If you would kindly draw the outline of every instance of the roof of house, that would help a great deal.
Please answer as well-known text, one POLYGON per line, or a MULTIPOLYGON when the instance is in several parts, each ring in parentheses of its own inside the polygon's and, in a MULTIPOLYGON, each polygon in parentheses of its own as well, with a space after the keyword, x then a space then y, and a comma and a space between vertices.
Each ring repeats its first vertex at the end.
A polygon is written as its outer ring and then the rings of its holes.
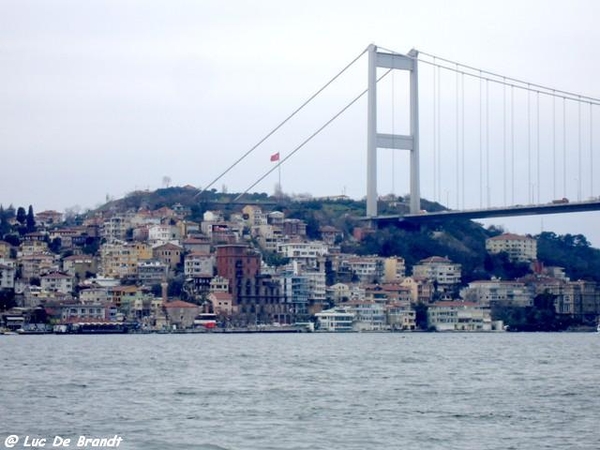
POLYGON ((418 262, 421 264, 442 263, 451 263, 453 262, 449 259, 444 257, 436 256, 431 256, 431 257, 423 259, 418 262))
POLYGON ((199 306, 195 304, 190 303, 180 300, 173 300, 175 301, 168 302, 164 304, 165 309, 166 308, 199 308, 199 306))
POLYGON ((536 240, 533 238, 528 236, 524 236, 511 233, 506 233, 501 235, 490 238, 488 240, 492 241, 509 240, 536 240))

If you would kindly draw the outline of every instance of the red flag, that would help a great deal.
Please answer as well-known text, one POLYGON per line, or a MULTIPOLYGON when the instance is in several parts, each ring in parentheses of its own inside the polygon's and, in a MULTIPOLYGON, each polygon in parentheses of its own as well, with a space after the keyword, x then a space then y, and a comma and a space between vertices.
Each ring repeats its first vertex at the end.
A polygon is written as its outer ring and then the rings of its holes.
POLYGON ((270 156, 270 161, 273 162, 279 161, 280 157, 280 153, 278 152, 270 156))

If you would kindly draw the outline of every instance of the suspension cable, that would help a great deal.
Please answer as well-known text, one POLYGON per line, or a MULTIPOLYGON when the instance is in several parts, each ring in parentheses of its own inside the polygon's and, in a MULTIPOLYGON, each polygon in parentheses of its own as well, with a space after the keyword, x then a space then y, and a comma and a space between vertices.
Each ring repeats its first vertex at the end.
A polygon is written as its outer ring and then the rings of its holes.
MULTIPOLYGON (((513 85, 518 88, 535 90, 541 90, 540 93, 550 95, 558 93, 557 97, 566 97, 570 99, 582 101, 586 103, 589 102, 596 104, 600 104, 600 98, 585 96, 567 91, 552 88, 542 85, 521 80, 516 78, 508 77, 489 71, 488 71, 447 59, 419 50, 418 55, 422 55, 442 61, 451 65, 457 65, 469 70, 483 74, 509 81, 508 85, 513 85)), ((501 80, 489 78, 490 81, 502 84, 501 80)), ((424 59, 419 59, 419 61, 428 64, 432 64, 431 62, 424 59)), ((455 70, 450 66, 445 66, 443 67, 449 70, 455 70)), ((477 77, 477 74, 465 73, 465 74, 477 77)))
MULTIPOLYGON (((263 180, 270 174, 284 163, 328 126, 348 109, 359 100, 362 96, 368 92, 368 88, 364 90, 349 103, 333 116, 323 125, 313 133, 295 148, 284 158, 276 165, 269 170, 255 182, 233 200, 235 202, 245 195, 251 189, 263 180)), ((393 70, 389 69, 375 81, 378 82, 393 70)))
POLYGON ((249 155, 284 125, 328 87, 367 52, 369 48, 366 48, 356 57, 340 71, 324 85, 311 96, 299 107, 295 110, 274 128, 264 137, 239 158, 217 177, 193 197, 195 198, 205 192, 249 155))

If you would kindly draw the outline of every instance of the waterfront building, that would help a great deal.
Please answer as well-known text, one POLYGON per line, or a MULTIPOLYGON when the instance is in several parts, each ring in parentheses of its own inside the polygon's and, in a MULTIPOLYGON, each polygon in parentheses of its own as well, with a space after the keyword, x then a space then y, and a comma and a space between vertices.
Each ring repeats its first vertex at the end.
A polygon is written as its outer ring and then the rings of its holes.
POLYGON ((234 307, 239 304, 240 296, 242 289, 246 290, 247 283, 253 283, 256 277, 260 274, 261 260, 261 255, 247 245, 238 244, 217 246, 216 251, 216 257, 217 275, 226 278, 229 282, 230 293, 232 294, 234 307))
POLYGON ((395 302, 397 303, 392 303, 385 306, 385 311, 387 323, 391 330, 398 331, 412 331, 416 329, 416 311, 411 306, 409 302, 395 302))
POLYGON ((355 313, 348 309, 340 307, 337 307, 325 310, 316 314, 315 314, 317 321, 319 331, 340 332, 345 332, 354 331, 353 326, 355 319, 355 313))
POLYGON ((441 301, 430 305, 427 312, 428 318, 428 326, 434 328, 438 331, 492 331, 492 323, 489 308, 472 302, 450 301, 441 301))
POLYGON ((200 307, 197 305, 179 300, 163 303, 163 307, 166 312, 166 317, 169 324, 176 329, 185 329, 193 327, 195 318, 200 312, 200 307))
POLYGON ((461 291, 461 297, 466 301, 475 302, 484 306, 513 306, 524 307, 533 305, 534 292, 532 288, 524 283, 516 281, 507 281, 496 279, 490 280, 479 280, 469 283, 468 287, 461 291))
POLYGON ((388 329, 384 304, 371 301, 352 301, 344 304, 344 308, 354 313, 354 329, 357 331, 382 331, 388 329))

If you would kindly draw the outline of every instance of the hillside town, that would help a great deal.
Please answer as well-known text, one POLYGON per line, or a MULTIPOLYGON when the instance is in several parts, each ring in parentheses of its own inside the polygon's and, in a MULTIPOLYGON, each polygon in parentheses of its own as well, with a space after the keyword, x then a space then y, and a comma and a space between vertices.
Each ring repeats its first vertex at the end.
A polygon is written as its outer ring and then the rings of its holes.
POLYGON ((492 313, 499 307, 532 307, 540 296, 550 295, 553 311, 563 318, 596 320, 600 311, 600 290, 595 281, 570 280, 562 267, 545 267, 537 258, 537 243, 534 237, 505 233, 486 239, 485 248, 489 254, 505 254, 510 261, 529 265, 529 273, 515 280, 490 277, 463 283, 463 268, 444 255, 430 255, 408 268, 402 255, 384 257, 343 253, 341 243, 348 240, 359 241, 370 232, 366 227, 356 226, 351 236, 331 225, 321 225, 318 239, 308 239, 305 220, 286 217, 282 211, 268 211, 251 203, 228 215, 217 209, 204 211, 201 221, 189 221, 190 210, 179 203, 159 208, 103 209, 73 218, 56 211, 27 212, 22 208, 6 217, 5 229, 16 231, 0 242, 0 287, 4 308, 0 309, 0 326, 4 332, 36 333, 55 332, 130 332, 323 331, 503 331, 507 326, 492 313))

